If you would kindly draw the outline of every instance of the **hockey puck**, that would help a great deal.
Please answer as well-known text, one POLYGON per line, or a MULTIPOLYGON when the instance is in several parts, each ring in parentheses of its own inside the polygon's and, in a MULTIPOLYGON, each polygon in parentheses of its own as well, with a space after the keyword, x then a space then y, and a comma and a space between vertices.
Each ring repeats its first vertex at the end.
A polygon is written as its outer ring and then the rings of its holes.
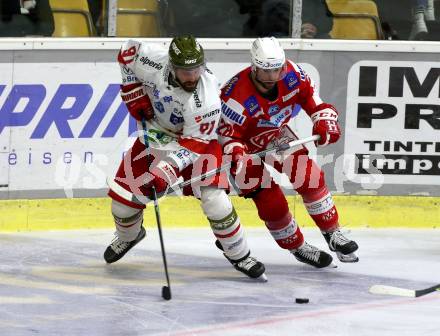
POLYGON ((295 301, 297 304, 302 304, 309 303, 309 299, 307 298, 296 298, 295 301))

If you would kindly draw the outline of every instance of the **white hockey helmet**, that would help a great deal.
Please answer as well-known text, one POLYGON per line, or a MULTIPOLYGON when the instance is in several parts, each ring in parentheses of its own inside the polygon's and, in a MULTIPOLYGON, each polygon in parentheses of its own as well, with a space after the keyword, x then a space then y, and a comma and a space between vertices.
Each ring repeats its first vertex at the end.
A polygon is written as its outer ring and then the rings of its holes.
POLYGON ((251 50, 251 62, 254 67, 263 69, 268 70, 282 68, 285 64, 285 53, 278 40, 274 37, 264 37, 262 38, 258 38, 253 42, 251 50))

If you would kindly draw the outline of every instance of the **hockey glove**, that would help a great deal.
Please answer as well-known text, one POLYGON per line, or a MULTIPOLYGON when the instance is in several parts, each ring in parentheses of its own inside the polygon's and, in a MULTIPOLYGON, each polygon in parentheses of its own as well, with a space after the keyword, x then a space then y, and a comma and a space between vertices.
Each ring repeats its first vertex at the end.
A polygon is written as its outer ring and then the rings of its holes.
POLYGON ((158 165, 151 169, 150 173, 152 176, 152 180, 149 187, 154 186, 158 197, 162 196, 166 193, 169 186, 174 184, 178 180, 179 174, 178 169, 173 166, 168 162, 163 160, 158 163, 158 165))
POLYGON ((141 83, 134 83, 136 84, 125 85, 121 85, 121 98, 125 103, 129 112, 135 119, 139 121, 143 119, 149 120, 154 117, 154 110, 152 106, 151 102, 149 98, 144 91, 144 89, 141 83))
POLYGON ((334 107, 328 104, 321 104, 320 106, 322 109, 312 114, 311 118, 313 122, 313 135, 320 135, 320 140, 316 141, 315 144, 317 146, 325 146, 329 144, 337 142, 341 135, 340 127, 337 121, 338 117, 338 114, 334 107))
POLYGON ((245 151, 244 146, 242 143, 233 141, 235 142, 230 142, 225 145, 223 149, 224 153, 224 154, 232 156, 231 157, 231 163, 230 172, 231 174, 234 178, 242 171, 243 167, 243 163, 245 156, 245 151))

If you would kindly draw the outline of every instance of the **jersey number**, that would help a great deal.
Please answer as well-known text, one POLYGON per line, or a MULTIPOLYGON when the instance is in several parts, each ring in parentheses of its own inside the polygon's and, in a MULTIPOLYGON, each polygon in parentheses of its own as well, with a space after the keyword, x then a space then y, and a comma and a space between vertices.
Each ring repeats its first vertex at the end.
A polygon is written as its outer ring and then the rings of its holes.
POLYGON ((215 123, 215 121, 211 121, 210 123, 204 123, 200 124, 200 133, 209 135, 210 134, 211 134, 214 129, 215 123))

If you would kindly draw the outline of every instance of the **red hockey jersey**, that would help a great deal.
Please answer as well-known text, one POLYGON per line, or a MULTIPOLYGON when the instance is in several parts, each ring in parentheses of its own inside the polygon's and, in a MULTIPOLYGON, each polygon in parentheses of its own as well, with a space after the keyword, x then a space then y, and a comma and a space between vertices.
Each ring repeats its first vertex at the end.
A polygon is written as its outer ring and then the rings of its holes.
POLYGON ((246 152, 255 153, 267 148, 270 143, 276 139, 287 125, 293 114, 295 105, 299 104, 309 115, 331 105, 323 103, 316 92, 314 84, 301 67, 291 61, 287 61, 287 72, 284 78, 277 82, 278 94, 275 100, 271 101, 263 97, 256 89, 251 79, 251 67, 246 68, 230 79, 222 89, 221 95, 222 103, 222 115, 218 129, 219 139, 224 146, 233 142, 239 142, 245 145, 246 152))

